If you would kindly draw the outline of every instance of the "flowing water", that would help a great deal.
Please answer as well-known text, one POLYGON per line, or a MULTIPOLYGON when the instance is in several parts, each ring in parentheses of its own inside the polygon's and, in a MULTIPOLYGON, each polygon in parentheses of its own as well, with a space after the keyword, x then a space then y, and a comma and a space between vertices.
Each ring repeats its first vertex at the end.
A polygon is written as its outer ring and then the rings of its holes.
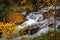
MULTIPOLYGON (((42 34, 43 33, 48 33, 49 29, 50 29, 48 25, 48 21, 49 19, 47 18, 43 20, 43 13, 49 11, 53 9, 54 10, 55 9, 57 9, 55 10, 60 9, 60 6, 56 6, 56 8, 53 6, 48 6, 50 7, 45 7, 41 9, 40 9, 36 12, 30 12, 26 17, 26 20, 28 21, 26 21, 20 25, 19 24, 20 27, 23 26, 23 28, 29 26, 30 26, 30 29, 35 29, 33 28, 39 27, 40 28, 37 33, 32 35, 33 36, 37 36, 38 34, 38 36, 42 34)), ((59 30, 57 28, 59 24, 60 26, 60 20, 56 20, 56 30, 59 30)), ((51 16, 50 18, 51 23, 54 23, 54 17, 51 16)), ((24 14, 26 15, 26 13, 24 14)), ((53 29, 54 29, 54 28, 53 27, 53 29)), ((30 33, 30 30, 29 31, 30 33)))
MULTIPOLYGON (((50 28, 48 25, 48 21, 49 19, 47 17, 45 20, 43 16, 44 12, 50 11, 52 9, 60 9, 60 6, 56 6, 56 8, 53 6, 48 6, 50 7, 45 7, 40 9, 36 12, 30 12, 28 15, 26 14, 26 12, 21 14, 26 15, 27 15, 26 17, 25 17, 27 21, 23 22, 21 25, 17 25, 17 31, 18 31, 23 28, 25 27, 29 27, 31 29, 29 30, 27 35, 23 35, 27 38, 31 38, 30 37, 32 38, 38 36, 40 36, 42 33, 47 34, 49 30, 49 29, 53 29, 55 28, 50 28), (32 35, 30 35, 31 30, 35 28, 36 28, 39 27, 39 30, 35 33, 32 35)), ((60 20, 56 20, 56 28, 57 32, 59 30, 57 28, 59 24, 60 26, 60 20)), ((21 39, 20 35, 19 37, 12 38, 11 40, 20 40, 21 39)), ((51 16, 50 18, 51 23, 54 23, 54 18, 51 16)), ((4 38, 2 39, 4 40, 4 38)))

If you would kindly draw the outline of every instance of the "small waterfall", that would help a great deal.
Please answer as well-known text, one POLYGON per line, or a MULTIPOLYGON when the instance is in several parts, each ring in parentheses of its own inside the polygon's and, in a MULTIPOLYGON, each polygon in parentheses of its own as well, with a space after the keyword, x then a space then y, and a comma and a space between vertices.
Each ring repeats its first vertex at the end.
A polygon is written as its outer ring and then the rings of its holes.
MULTIPOLYGON (((49 29, 48 23, 48 19, 46 18, 47 19, 43 20, 43 15, 41 15, 45 12, 50 11, 48 10, 55 9, 55 7, 53 6, 48 6, 50 7, 45 7, 41 9, 36 12, 32 12, 30 13, 25 17, 27 21, 26 21, 19 26, 20 27, 24 27, 22 28, 29 26, 30 26, 30 30, 28 32, 30 35, 31 29, 33 29, 39 27, 39 29, 37 33, 32 35, 33 36, 41 35, 42 33, 46 33, 44 34, 48 33, 49 29), (46 10, 47 10, 47 11, 46 11, 46 10)), ((56 28, 58 27, 59 24, 60 26, 60 21, 56 20, 56 28)), ((52 17, 50 17, 51 24, 52 23, 54 22, 54 18, 52 17)), ((56 6, 56 10, 57 9, 60 9, 60 6, 56 6)), ((25 14, 26 16, 26 11, 25 14)), ((57 29, 55 29, 57 30, 59 29, 57 29)))

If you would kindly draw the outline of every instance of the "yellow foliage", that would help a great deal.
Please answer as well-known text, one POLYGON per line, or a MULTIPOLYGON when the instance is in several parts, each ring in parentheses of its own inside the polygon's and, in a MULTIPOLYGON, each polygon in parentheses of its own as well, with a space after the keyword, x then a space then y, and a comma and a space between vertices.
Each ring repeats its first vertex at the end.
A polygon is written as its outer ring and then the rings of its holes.
POLYGON ((53 15, 57 13, 55 12, 54 10, 52 13, 53 15))
POLYGON ((16 31, 16 25, 13 23, 6 23, 0 22, 0 29, 1 31, 0 32, 4 33, 1 35, 3 36, 8 36, 14 34, 16 31), (1 24, 2 24, 2 25, 1 26, 1 24))
POLYGON ((55 0, 42 0, 46 3, 48 4, 46 5, 50 5, 55 3, 57 1, 55 0))
POLYGON ((22 4, 26 2, 28 0, 24 0, 20 3, 22 4))

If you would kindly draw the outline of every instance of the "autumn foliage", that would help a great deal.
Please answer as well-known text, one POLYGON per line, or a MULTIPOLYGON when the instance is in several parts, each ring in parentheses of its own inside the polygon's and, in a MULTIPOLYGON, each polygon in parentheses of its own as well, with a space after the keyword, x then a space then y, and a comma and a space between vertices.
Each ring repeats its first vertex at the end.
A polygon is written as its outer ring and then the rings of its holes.
POLYGON ((10 22, 17 23, 22 23, 24 20, 24 18, 22 14, 20 13, 18 13, 14 11, 10 12, 8 21, 10 22))
POLYGON ((0 35, 1 36, 9 36, 15 33, 16 31, 16 25, 13 23, 6 23, 0 22, 0 33, 2 33, 2 35, 0 35))

